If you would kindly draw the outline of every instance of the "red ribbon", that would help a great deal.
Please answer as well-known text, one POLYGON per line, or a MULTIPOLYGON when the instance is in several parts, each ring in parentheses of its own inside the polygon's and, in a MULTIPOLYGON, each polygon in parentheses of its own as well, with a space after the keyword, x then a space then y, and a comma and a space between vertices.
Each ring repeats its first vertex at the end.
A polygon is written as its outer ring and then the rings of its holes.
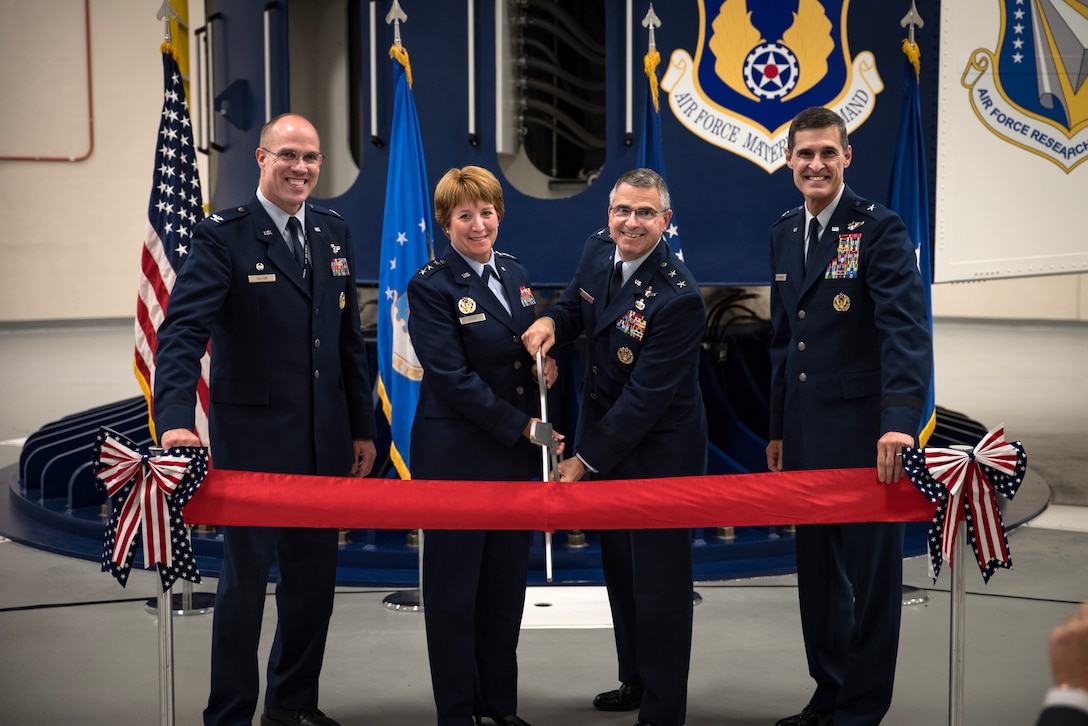
POLYGON ((186 522, 219 525, 395 529, 488 529, 492 530, 645 529, 726 526, 755 526, 826 523, 927 521, 933 516, 934 508, 906 479, 894 484, 880 484, 875 469, 839 469, 771 473, 571 482, 445 481, 305 476, 212 469, 185 509, 186 522))

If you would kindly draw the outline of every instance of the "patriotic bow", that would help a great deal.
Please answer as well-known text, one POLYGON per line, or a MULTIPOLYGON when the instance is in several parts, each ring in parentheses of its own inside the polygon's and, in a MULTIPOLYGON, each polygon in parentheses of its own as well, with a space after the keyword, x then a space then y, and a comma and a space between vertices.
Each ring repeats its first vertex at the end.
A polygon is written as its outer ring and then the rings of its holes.
POLYGON ((936 447, 921 450, 904 446, 904 469, 911 482, 932 502, 939 502, 929 533, 928 543, 935 582, 944 560, 951 562, 958 520, 966 520, 968 541, 974 550, 984 579, 987 583, 998 566, 1011 570, 1011 557, 1002 519, 994 493, 994 489, 1011 501, 1025 478, 1027 461, 1025 450, 1020 442, 1007 443, 1004 439, 1004 429, 1001 425, 986 434, 971 451, 936 447))
POLYGON ((113 500, 106 528, 101 570, 111 572, 122 586, 126 585, 135 554, 134 545, 138 534, 142 535, 145 568, 157 565, 164 593, 179 577, 197 583, 201 581, 181 512, 207 473, 207 449, 195 447, 177 447, 154 456, 124 435, 102 428, 94 445, 93 460, 98 488, 113 500))

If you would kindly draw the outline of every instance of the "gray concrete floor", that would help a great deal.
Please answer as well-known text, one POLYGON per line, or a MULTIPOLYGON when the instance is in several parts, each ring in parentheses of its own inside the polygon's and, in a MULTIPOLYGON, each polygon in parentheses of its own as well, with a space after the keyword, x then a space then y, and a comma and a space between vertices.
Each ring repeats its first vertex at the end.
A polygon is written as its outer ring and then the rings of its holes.
MULTIPOLYGON (((1081 475, 1088 445, 1088 390, 1081 371, 1088 356, 1088 327, 937 321, 937 402, 991 425, 1004 421, 1009 438, 1024 441, 1031 470, 1054 489, 1053 507, 1009 536, 1015 570, 998 572, 986 586, 975 569, 967 569, 966 724, 979 726, 1032 724, 1049 679, 1046 634, 1088 596, 1088 490, 1081 475)), ((157 624, 143 606, 156 587, 153 573, 135 570, 126 590, 92 563, 51 554, 8 541, 0 542, 0 724, 151 724, 159 722, 157 624)), ((803 707, 811 688, 804 661, 793 576, 696 584, 703 601, 696 609, 689 697, 688 726, 768 724, 803 707)), ((131 323, 0 331, 0 468, 16 463, 21 438, 60 416, 139 394, 131 372, 131 323)), ((387 723, 421 726, 434 722, 421 614, 390 611, 381 604, 387 590, 343 588, 338 591, 322 681, 322 708, 346 726, 387 723)), ((615 661, 610 628, 567 628, 557 621, 555 626, 523 630, 520 648, 520 715, 535 725, 631 726, 635 715, 598 713, 589 705, 592 695, 615 685, 615 661)), ((904 607, 895 701, 884 723, 893 726, 948 723, 949 572, 933 585, 921 557, 906 562, 905 584, 922 590, 928 602, 904 607)), ((198 724, 207 689, 211 617, 198 615, 173 618, 176 724, 198 724)), ((269 600, 262 660, 270 644, 274 611, 269 600)), ((562 594, 534 588, 527 599, 530 604, 562 594)), ((196 591, 213 592, 215 583, 207 579, 196 591)))

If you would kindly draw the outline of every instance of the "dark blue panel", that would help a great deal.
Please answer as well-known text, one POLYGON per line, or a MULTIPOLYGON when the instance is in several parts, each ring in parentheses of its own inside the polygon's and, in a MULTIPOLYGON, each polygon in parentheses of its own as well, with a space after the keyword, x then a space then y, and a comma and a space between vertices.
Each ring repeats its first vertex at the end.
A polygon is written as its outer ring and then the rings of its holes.
MULTIPOLYGON (((787 168, 769 174, 748 160, 694 136, 677 120, 663 97, 662 134, 674 205, 682 222, 683 247, 689 266, 703 285, 767 284, 767 229, 784 210, 801 202, 787 168)), ((626 57, 622 0, 601 0, 606 11, 607 77, 607 157, 598 182, 574 198, 546 201, 528 197, 506 184, 506 211, 497 246, 518 256, 531 271, 539 288, 568 282, 584 239, 605 221, 607 193, 616 176, 635 164, 643 97, 642 59, 647 38, 639 23, 645 4, 635 3, 633 60, 626 57), (634 67, 633 101, 634 145, 625 145, 625 74, 629 61, 634 67)), ((479 0, 475 6, 477 147, 470 144, 467 123, 467 19, 463 3, 412 2, 405 8, 410 18, 400 31, 412 62, 414 89, 431 186, 449 167, 477 164, 499 172, 495 155, 494 2, 479 0)), ((910 3, 852 2, 827 2, 828 7, 847 5, 846 30, 851 55, 871 50, 884 85, 869 119, 850 136, 855 155, 846 179, 859 193, 882 203, 887 201, 899 116, 904 63, 900 45, 906 31, 898 24, 910 3)), ((362 92, 358 136, 363 140, 362 167, 356 183, 343 195, 326 201, 349 219, 355 239, 359 282, 376 283, 389 149, 370 145, 369 55, 366 8, 359 16, 362 92)), ((261 0, 215 0, 216 88, 221 91, 240 78, 248 81, 251 120, 264 113, 261 0)), ((213 209, 245 201, 257 185, 254 158, 259 122, 242 131, 220 117, 216 125, 225 151, 216 155, 213 209)), ((918 0, 919 10, 927 25, 916 34, 922 53, 923 122, 927 125, 931 180, 936 168, 935 155, 939 8, 936 0, 918 0)), ((673 49, 683 49, 694 55, 700 43, 700 3, 691 0, 658 7, 662 25, 655 34, 664 73, 673 49)), ((382 21, 390 2, 376 2, 379 21, 377 57, 379 137, 387 142, 392 110, 392 71, 387 54, 394 31, 382 21)), ((273 16, 274 96, 286 92, 286 65, 282 58, 287 14, 276 11, 273 16)), ((769 21, 767 41, 775 42, 781 29, 769 21)), ((434 245, 440 250, 447 244, 439 231, 434 245)))

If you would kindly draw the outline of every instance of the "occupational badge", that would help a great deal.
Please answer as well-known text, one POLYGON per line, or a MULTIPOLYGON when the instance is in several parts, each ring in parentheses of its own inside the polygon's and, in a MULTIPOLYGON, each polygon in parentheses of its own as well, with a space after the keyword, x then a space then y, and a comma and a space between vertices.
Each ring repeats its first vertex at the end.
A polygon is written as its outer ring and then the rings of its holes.
POLYGON ((263 271, 264 269, 264 263, 262 262, 257 262, 255 266, 257 271, 263 271))
POLYGON ((339 309, 343 310, 346 306, 346 296, 344 292, 341 292, 339 296, 339 309))
POLYGON ((845 312, 849 310, 851 302, 849 296, 840 292, 835 297, 833 301, 833 307, 836 312, 845 312))
POLYGON ((630 365, 634 359, 634 355, 631 349, 627 347, 620 347, 617 352, 617 357, 620 362, 625 365, 630 365))
POLYGON ((458 303, 458 308, 461 313, 466 315, 475 312, 477 306, 475 301, 469 297, 462 297, 458 303))

